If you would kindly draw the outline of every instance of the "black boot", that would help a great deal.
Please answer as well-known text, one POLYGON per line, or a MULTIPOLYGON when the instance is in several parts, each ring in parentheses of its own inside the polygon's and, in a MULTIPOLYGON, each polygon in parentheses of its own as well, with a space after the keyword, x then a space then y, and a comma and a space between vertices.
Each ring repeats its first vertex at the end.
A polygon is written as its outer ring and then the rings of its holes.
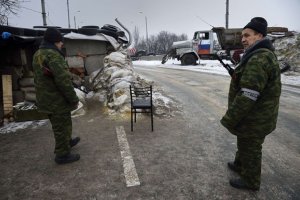
POLYGON ((228 162, 227 165, 228 163, 228 168, 233 171, 238 173, 242 172, 241 171, 240 167, 233 162, 228 162))
POLYGON ((246 182, 241 179, 231 179, 229 182, 232 187, 239 189, 245 189, 252 190, 256 191, 259 190, 259 187, 251 186, 246 183, 246 182))
POLYGON ((58 164, 65 164, 74 162, 79 160, 80 159, 80 155, 78 154, 74 154, 68 153, 67 155, 61 156, 56 156, 55 158, 55 162, 58 164))
POLYGON ((80 137, 76 137, 70 140, 70 147, 73 147, 79 143, 80 139, 80 137))

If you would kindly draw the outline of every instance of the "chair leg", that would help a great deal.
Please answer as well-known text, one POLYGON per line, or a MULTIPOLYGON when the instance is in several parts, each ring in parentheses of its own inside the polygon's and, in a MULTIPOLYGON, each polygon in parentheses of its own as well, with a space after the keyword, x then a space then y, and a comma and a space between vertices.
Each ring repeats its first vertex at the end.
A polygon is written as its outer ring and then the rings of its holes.
POLYGON ((133 131, 133 113, 131 108, 131 131, 133 131))
POLYGON ((151 107, 151 129, 153 133, 153 111, 151 107))
POLYGON ((134 111, 134 117, 135 115, 134 119, 135 124, 136 122, 136 108, 134 111))

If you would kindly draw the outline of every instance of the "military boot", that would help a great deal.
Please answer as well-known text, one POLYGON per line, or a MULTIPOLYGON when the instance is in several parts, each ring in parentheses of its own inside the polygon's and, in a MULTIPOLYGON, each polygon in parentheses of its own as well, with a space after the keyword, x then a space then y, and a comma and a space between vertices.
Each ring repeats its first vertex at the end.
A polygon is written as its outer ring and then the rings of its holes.
POLYGON ((232 187, 239 189, 243 189, 252 190, 256 191, 259 190, 259 187, 252 186, 248 184, 243 180, 239 178, 240 179, 231 179, 229 182, 232 187))
POLYGON ((72 139, 71 139, 69 143, 70 143, 70 147, 73 147, 79 143, 80 139, 80 137, 76 137, 72 139))
POLYGON ((78 154, 74 154, 68 153, 67 155, 61 156, 56 156, 55 158, 55 162, 58 164, 65 164, 74 162, 79 160, 80 159, 80 155, 78 154))
POLYGON ((233 171, 239 173, 241 172, 240 166, 236 164, 234 163, 236 162, 228 162, 227 165, 228 163, 228 168, 233 171))

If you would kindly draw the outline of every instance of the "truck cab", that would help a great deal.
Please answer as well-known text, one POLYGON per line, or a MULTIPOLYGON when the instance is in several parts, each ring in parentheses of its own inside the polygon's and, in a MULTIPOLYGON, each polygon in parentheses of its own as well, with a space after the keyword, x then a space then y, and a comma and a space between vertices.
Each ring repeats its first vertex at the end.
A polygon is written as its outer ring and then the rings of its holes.
POLYGON ((194 34, 192 42, 194 51, 196 51, 199 57, 202 59, 212 58, 212 55, 216 54, 221 48, 218 42, 216 33, 215 33, 211 30, 207 30, 209 31, 196 31, 194 34))
POLYGON ((174 42, 171 49, 169 51, 163 58, 162 63, 164 64, 170 57, 175 58, 178 60, 180 60, 182 65, 196 65, 198 60, 203 59, 213 59, 215 54, 220 50, 221 50, 221 46, 220 46, 218 41, 217 34, 212 30, 208 30, 204 31, 197 31, 195 32, 192 40, 190 40, 174 42))

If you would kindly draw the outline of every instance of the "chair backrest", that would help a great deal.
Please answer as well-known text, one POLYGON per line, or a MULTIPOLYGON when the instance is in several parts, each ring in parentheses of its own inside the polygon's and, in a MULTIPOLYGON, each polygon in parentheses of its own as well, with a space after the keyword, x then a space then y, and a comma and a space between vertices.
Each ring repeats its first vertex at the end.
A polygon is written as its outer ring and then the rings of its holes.
POLYGON ((131 102, 132 102, 136 99, 147 99, 149 98, 151 102, 151 106, 152 104, 152 85, 143 87, 138 86, 130 85, 130 90, 131 102))

